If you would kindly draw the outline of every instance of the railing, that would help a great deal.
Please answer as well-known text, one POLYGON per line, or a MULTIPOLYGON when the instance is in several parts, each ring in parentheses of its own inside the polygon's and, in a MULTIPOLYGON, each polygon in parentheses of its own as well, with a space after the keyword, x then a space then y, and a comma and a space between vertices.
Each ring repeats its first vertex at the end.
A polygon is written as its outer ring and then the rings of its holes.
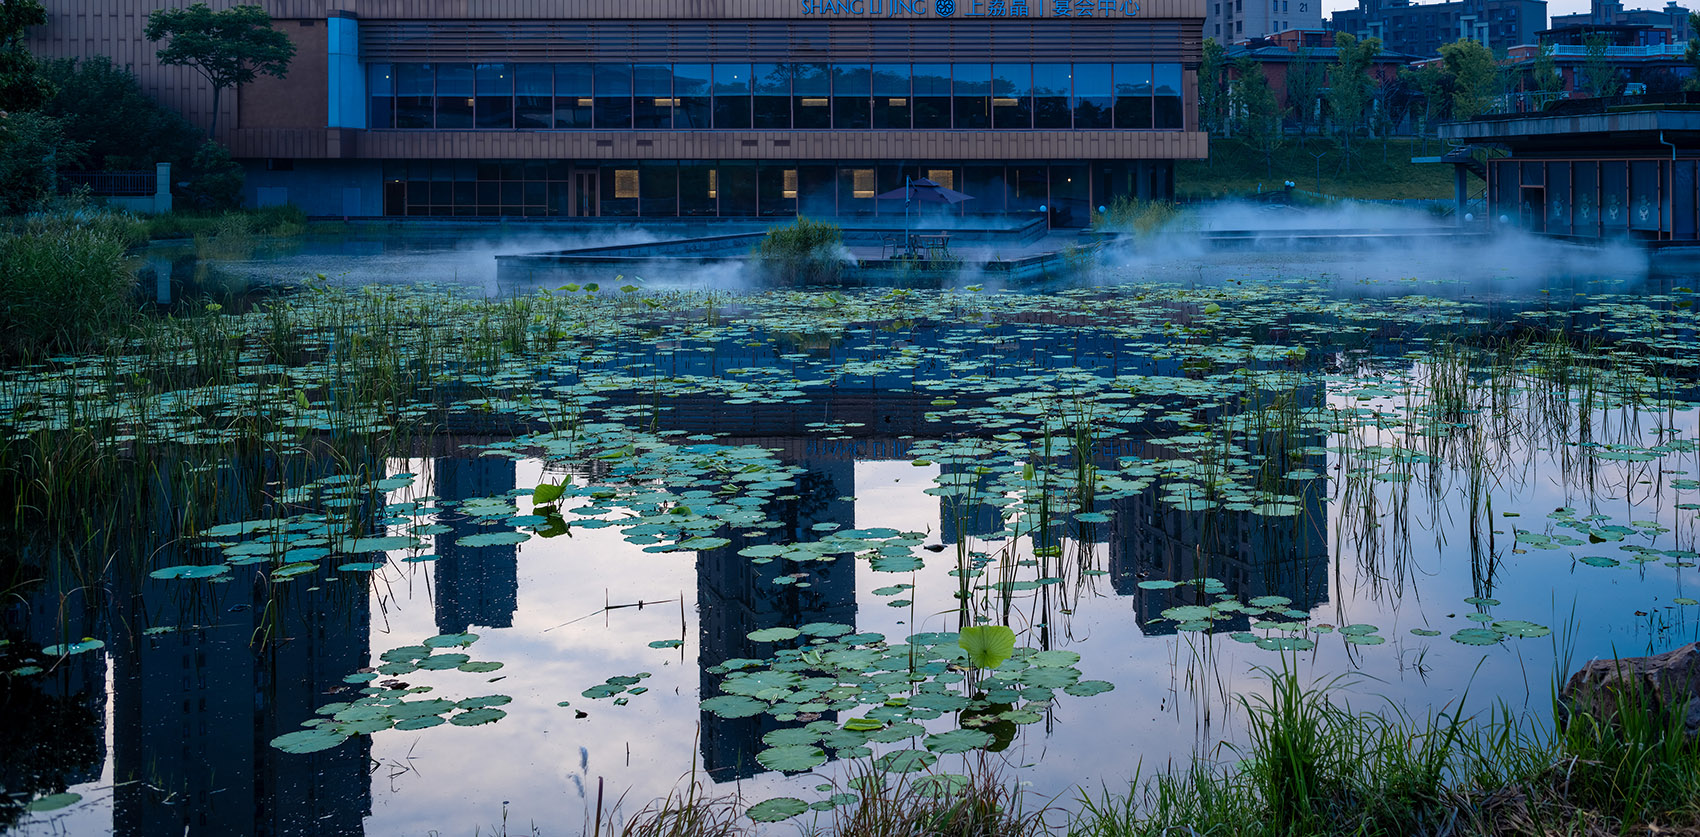
POLYGON ((155 194, 157 179, 156 171, 74 172, 59 172, 57 176, 59 189, 63 194, 86 187, 92 195, 114 197, 143 197, 155 194))
MULTIPOLYGON (((1684 56, 1686 51, 1686 43, 1674 43, 1639 46, 1606 46, 1605 57, 1610 58, 1671 56, 1684 56)), ((1563 56, 1586 57, 1588 47, 1580 45, 1553 45, 1553 56, 1563 56)))

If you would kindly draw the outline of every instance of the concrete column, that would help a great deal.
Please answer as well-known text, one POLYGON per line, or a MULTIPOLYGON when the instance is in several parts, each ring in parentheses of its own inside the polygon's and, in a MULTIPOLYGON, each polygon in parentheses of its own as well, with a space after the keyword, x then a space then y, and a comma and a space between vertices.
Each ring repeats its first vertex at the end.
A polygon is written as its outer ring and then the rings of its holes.
POLYGON ((170 212, 173 208, 171 189, 171 164, 167 162, 156 163, 156 188, 153 200, 153 212, 158 213, 170 212))

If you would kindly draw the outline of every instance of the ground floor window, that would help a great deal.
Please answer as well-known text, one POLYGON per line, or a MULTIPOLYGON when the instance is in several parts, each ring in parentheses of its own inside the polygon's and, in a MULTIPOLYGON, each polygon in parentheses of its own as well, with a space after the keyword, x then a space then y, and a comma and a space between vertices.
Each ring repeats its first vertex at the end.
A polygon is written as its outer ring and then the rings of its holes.
POLYGON ((943 186, 971 195, 973 199, 952 207, 907 207, 961 215, 1029 215, 1045 217, 1052 226, 1076 227, 1088 225, 1093 210, 1122 198, 1169 199, 1173 196, 1172 160, 1024 162, 930 161, 903 163, 864 161, 469 161, 409 160, 383 164, 385 214, 415 216, 523 217, 786 217, 801 213, 816 217, 904 217, 904 200, 878 197, 901 188, 908 179, 927 178, 943 186))

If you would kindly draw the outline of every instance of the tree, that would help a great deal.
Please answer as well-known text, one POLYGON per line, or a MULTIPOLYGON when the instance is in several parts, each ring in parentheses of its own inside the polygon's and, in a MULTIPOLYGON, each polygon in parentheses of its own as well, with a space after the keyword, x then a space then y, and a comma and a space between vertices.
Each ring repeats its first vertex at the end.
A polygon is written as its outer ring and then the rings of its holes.
POLYGON ((1261 65, 1248 58, 1242 58, 1235 64, 1236 74, 1231 91, 1235 128, 1249 146, 1261 153, 1265 159, 1267 172, 1272 176, 1273 155, 1284 139, 1282 129, 1283 110, 1273 93, 1261 65))
POLYGON ((1685 90, 1700 90, 1700 14, 1690 13, 1688 21, 1691 35, 1687 43, 1685 54, 1686 63, 1690 66, 1692 74, 1683 85, 1685 90))
MULTIPOLYGON (((69 138, 88 144, 81 160, 75 161, 80 167, 101 170, 151 169, 157 162, 170 162, 175 172, 184 174, 204 137, 177 112, 160 105, 144 93, 133 75, 103 55, 83 60, 63 59, 46 62, 41 71, 56 88, 56 93, 41 106, 40 113, 60 119, 69 138)), ((64 161, 60 167, 67 168, 72 161, 64 161)))
POLYGON ((1595 97, 1609 97, 1618 95, 1623 90, 1623 83, 1617 68, 1612 65, 1607 53, 1609 42, 1605 34, 1597 34, 1588 37, 1585 42, 1586 56, 1583 71, 1585 84, 1590 94, 1595 97))
POLYGON ((185 9, 157 9, 151 13, 144 34, 151 42, 169 38, 169 44, 158 51, 161 64, 191 66, 197 69, 213 87, 212 118, 207 136, 214 136, 222 91, 226 88, 252 82, 262 73, 283 79, 296 49, 286 34, 272 27, 270 18, 259 5, 239 5, 215 13, 203 3, 196 3, 185 9))
POLYGON ((75 158, 81 151, 80 145, 66 138, 60 120, 32 112, 0 113, 0 214, 13 214, 33 210, 56 193, 57 169, 62 161, 75 158))
POLYGON ((1228 97, 1224 79, 1226 66, 1225 50, 1221 44, 1211 39, 1205 39, 1203 45, 1203 56, 1198 70, 1199 108, 1201 127, 1208 132, 1221 132, 1228 130, 1227 110, 1228 97))
POLYGON ((1349 168, 1352 152, 1351 137, 1364 122, 1367 108, 1372 98, 1369 70, 1374 58, 1380 53, 1382 44, 1379 38, 1371 37, 1360 40, 1348 32, 1335 34, 1336 63, 1331 67, 1329 83, 1329 106, 1334 128, 1339 134, 1345 164, 1349 168))
POLYGON ((1325 86, 1324 67, 1309 47, 1301 47, 1289 64, 1287 75, 1287 101, 1300 130, 1301 144, 1311 128, 1317 124, 1321 116, 1320 102, 1325 86))
POLYGON ((1497 97, 1500 78, 1498 66, 1490 50, 1481 43, 1465 38, 1439 47, 1451 88, 1451 119, 1466 120, 1491 111, 1497 97))
POLYGON ((1423 99, 1423 111, 1420 117, 1419 134, 1426 136, 1427 128, 1438 121, 1445 121, 1451 106, 1451 79, 1441 66, 1430 62, 1420 67, 1401 69, 1400 76, 1405 86, 1423 99))
POLYGON ((1536 101, 1541 108, 1563 90, 1563 78, 1556 66, 1554 46, 1549 43, 1543 43, 1532 68, 1530 83, 1537 94, 1536 101))
POLYGON ((45 8, 36 0, 0 0, 0 111, 31 110, 53 93, 52 88, 41 75, 35 57, 27 50, 25 35, 27 28, 47 23, 45 8))

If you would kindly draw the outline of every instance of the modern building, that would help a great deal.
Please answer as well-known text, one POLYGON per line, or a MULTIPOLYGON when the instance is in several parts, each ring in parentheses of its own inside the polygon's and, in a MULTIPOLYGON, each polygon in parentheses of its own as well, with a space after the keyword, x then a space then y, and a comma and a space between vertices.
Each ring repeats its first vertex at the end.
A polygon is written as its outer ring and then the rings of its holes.
POLYGON ((1460 39, 1476 40, 1495 50, 1536 42, 1536 34, 1547 27, 1547 3, 1543 0, 1456 0, 1452 2, 1413 4, 1406 0, 1359 0, 1357 8, 1337 11, 1331 17, 1332 29, 1364 37, 1379 37, 1388 50, 1424 57, 1436 56, 1440 46, 1460 39))
POLYGON ((1700 156, 1700 117, 1685 100, 1671 109, 1640 108, 1614 111, 1605 99, 1562 102, 1549 114, 1499 114, 1441 126, 1441 136, 1458 144, 1495 145, 1510 153, 1487 162, 1489 217, 1500 224, 1514 224, 1542 234, 1583 239, 1634 238, 1656 245, 1700 243, 1700 180, 1696 180, 1700 156))
POLYGON ((1539 111, 1553 100, 1592 96, 1597 92, 1590 74, 1589 44, 1599 44, 1606 63, 1619 80, 1618 90, 1660 95, 1680 92, 1695 71, 1686 58, 1686 43, 1675 40, 1671 28, 1646 24, 1600 24, 1583 22, 1564 25, 1538 33, 1540 44, 1510 48, 1504 65, 1514 82, 1505 110, 1522 112, 1539 111), (1536 76, 1536 69, 1543 49, 1550 49, 1552 64, 1563 84, 1558 91, 1541 91, 1536 76))
MULTIPOLYGON (((1338 60, 1333 31, 1317 29, 1288 31, 1232 45, 1224 53, 1230 64, 1224 74, 1230 80, 1238 76, 1237 61, 1247 58, 1261 68, 1278 103, 1289 122, 1296 121, 1298 109, 1307 106, 1315 117, 1311 124, 1320 124, 1326 95, 1327 74, 1338 60), (1316 99, 1308 103, 1290 101, 1292 92, 1289 77, 1296 67, 1303 67, 1306 63, 1321 68, 1316 71, 1320 84, 1314 92, 1316 99)), ((1416 60, 1414 56, 1383 48, 1373 59, 1368 69, 1370 80, 1378 91, 1396 81, 1400 71, 1416 60)))
POLYGON ((1590 12, 1551 16, 1551 26, 1555 31, 1570 27, 1591 25, 1632 25, 1652 27, 1666 30, 1671 34, 1670 42, 1678 43, 1687 41, 1691 35, 1688 16, 1691 10, 1676 4, 1675 0, 1668 0, 1663 9, 1624 9, 1620 0, 1592 0, 1590 12))
POLYGON ((1225 45, 1262 37, 1267 37, 1279 32, 1297 29, 1319 29, 1323 26, 1321 0, 1249 0, 1208 0, 1204 34, 1225 45))
MULTIPOLYGON (((248 198, 258 204, 291 202, 318 216, 749 216, 902 214, 902 203, 874 197, 922 175, 973 196, 967 212, 1049 212, 1055 224, 1085 223, 1089 208, 1123 196, 1166 197, 1173 193, 1173 161, 1205 157, 1207 139, 1196 121, 1196 76, 1205 0, 493 0, 470 4, 453 0, 263 0, 262 4, 299 48, 287 79, 264 78, 222 96, 218 138, 248 167, 248 198)), ((43 57, 107 54, 136 73, 145 89, 203 126, 211 121, 212 92, 192 69, 159 66, 141 32, 152 3, 48 0, 49 23, 31 30, 30 48, 43 57)))

